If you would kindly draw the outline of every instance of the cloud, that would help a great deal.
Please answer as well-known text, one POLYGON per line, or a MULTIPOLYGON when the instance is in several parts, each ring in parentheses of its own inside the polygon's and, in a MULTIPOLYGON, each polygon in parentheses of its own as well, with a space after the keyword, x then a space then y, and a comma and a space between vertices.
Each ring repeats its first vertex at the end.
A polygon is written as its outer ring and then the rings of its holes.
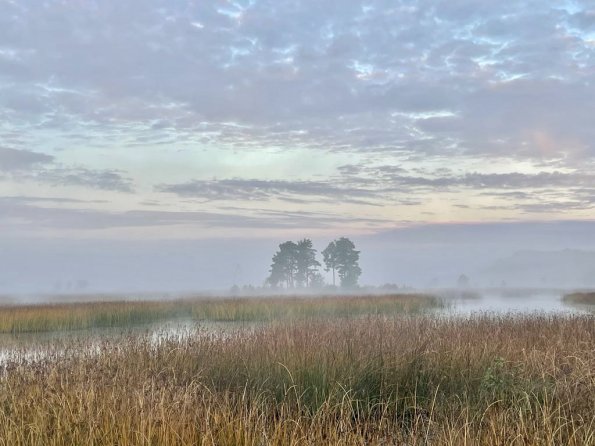
POLYGON ((233 178, 235 179, 207 180, 194 180, 189 182, 177 184, 166 184, 155 187, 157 191, 175 194, 179 196, 210 200, 266 201, 274 198, 292 202, 300 201, 299 197, 309 201, 323 200, 347 202, 357 201, 358 204, 374 204, 365 200, 375 197, 375 192, 361 188, 350 187, 346 185, 337 185, 327 181, 297 181, 245 179, 233 178))
POLYGON ((458 145, 468 153, 504 156, 512 153, 518 156, 528 156, 538 158, 565 157, 574 158, 595 157, 595 129, 589 123, 589 117, 595 115, 595 88, 586 83, 576 83, 563 80, 538 80, 529 78, 512 81, 477 91, 469 96, 456 116, 426 118, 417 121, 417 127, 434 135, 444 135, 458 140, 458 145))
POLYGON ((40 204, 45 203, 64 204, 68 205, 75 204, 94 204, 109 203, 105 200, 84 200, 71 198, 61 197, 48 197, 26 196, 0 196, 0 202, 10 203, 17 204, 40 204))
POLYGON ((174 184, 163 184, 156 187, 157 192, 174 194, 179 197, 207 201, 266 202, 276 200, 300 204, 315 203, 319 202, 332 204, 347 203, 371 206, 422 206, 428 195, 455 193, 460 194, 465 191, 473 191, 480 196, 497 198, 503 203, 499 205, 484 205, 483 209, 519 210, 524 213, 563 210, 584 210, 592 208, 594 175, 590 174, 554 172, 522 173, 517 172, 503 173, 486 173, 474 172, 457 174, 447 169, 443 169, 423 175, 416 175, 398 166, 388 165, 373 166, 343 165, 339 167, 339 175, 324 181, 289 180, 227 179, 195 180, 174 184))
POLYGON ((591 173, 554 171, 550 172, 543 171, 532 173, 515 172, 493 173, 485 173, 474 171, 463 173, 454 172, 448 168, 426 171, 422 176, 414 171, 408 171, 400 166, 390 165, 365 166, 353 165, 342 165, 339 169, 343 182, 356 184, 360 182, 365 183, 371 188, 383 192, 397 187, 412 190, 420 188, 435 191, 442 189, 451 189, 456 190, 461 188, 502 190, 519 189, 568 188, 578 188, 591 187, 595 182, 595 175, 591 173))
MULTIPOLYGON (((120 212, 89 208, 69 208, 49 206, 35 198, 19 197, 11 197, 7 199, 0 198, 0 225, 7 234, 13 231, 23 234, 38 233, 50 230, 58 234, 70 231, 91 231, 130 228, 144 228, 155 227, 172 228, 182 226, 193 227, 197 229, 215 227, 225 229, 242 229, 246 230, 259 229, 301 229, 305 231, 331 228, 338 224, 356 224, 368 226, 378 226, 387 222, 379 219, 307 212, 288 212, 269 210, 261 210, 255 215, 248 215, 244 212, 230 210, 226 212, 133 210, 120 212)), ((58 202, 63 205, 69 202, 58 202)))
POLYGON ((51 2, 40 8, 26 2, 0 2, 0 138, 8 148, 0 149, 0 171, 4 193, 16 198, 16 182, 26 181, 31 195, 45 195, 35 188, 57 186, 65 199, 99 191, 141 206, 150 205, 155 214, 115 212, 72 208, 87 206, 78 202, 32 200, 19 202, 25 217, 46 208, 39 216, 39 227, 49 221, 110 228, 127 227, 148 218, 165 227, 180 224, 231 227, 289 227, 279 214, 258 220, 249 207, 274 208, 290 217, 291 210, 324 208, 336 217, 314 215, 295 217, 305 225, 344 225, 349 220, 395 216, 411 221, 485 218, 517 218, 567 212, 580 219, 592 208, 595 159, 595 110, 593 8, 586 0, 563 4, 531 0, 491 1, 344 1, 340 2, 255 0, 232 2, 202 2, 153 0, 107 1, 95 2, 51 2), (221 205, 234 205, 239 211, 219 212, 221 205), (344 216, 342 209, 359 209, 355 215, 344 216), (205 214, 184 212, 199 205, 205 214))
POLYGON ((53 162, 54 158, 51 156, 46 154, 25 150, 2 147, 0 147, 0 171, 8 172, 26 170, 45 164, 53 162))
POLYGON ((134 191, 132 179, 125 177, 122 172, 111 170, 95 170, 84 168, 56 168, 52 169, 42 170, 36 173, 33 178, 37 181, 51 184, 57 186, 71 186, 119 192, 130 193, 134 191))
POLYGON ((595 32, 595 10, 591 10, 581 11, 575 13, 571 15, 569 22, 574 26, 583 31, 588 32, 595 32))
POLYGON ((105 280, 116 275, 124 289, 135 273, 138 287, 231 286, 230 265, 241 262, 253 271, 246 280, 266 275, 266 265, 280 240, 323 235, 319 248, 336 236, 353 234, 370 282, 426 283, 436 271, 448 270, 445 283, 451 284, 467 267, 523 247, 593 247, 595 195, 595 13, 591 0, 552 2, 540 0, 377 0, 373 1, 265 0, 210 1, 126 0, 32 2, 0 1, 0 219, 2 245, 12 246, 0 276, 26 289, 38 275, 50 283, 73 270, 105 280), (170 242, 171 238, 204 238, 200 243, 170 242), (467 224, 421 224, 461 221, 467 224), (380 231, 404 225, 393 233, 380 231), (127 257, 126 243, 135 245, 127 257))
POLYGON ((550 3, 521 0, 506 2, 445 1, 375 2, 364 6, 357 0, 321 3, 314 0, 295 2, 260 0, 245 2, 110 1, 51 3, 42 8, 20 2, 3 2, 0 7, 0 85, 3 110, 0 117, 11 122, 68 128, 68 121, 121 129, 149 139, 168 126, 183 134, 233 147, 292 146, 301 145, 321 150, 381 151, 386 153, 469 154, 542 158, 592 159, 595 154, 593 126, 588 123, 595 101, 592 79, 595 51, 592 44, 593 12, 587 2, 574 2, 572 9, 550 3))
POLYGON ((130 193, 134 191, 132 179, 125 176, 123 172, 115 170, 98 170, 81 167, 60 166, 55 163, 55 157, 46 154, 24 150, 0 148, 0 171, 8 174, 4 179, 16 181, 26 180, 56 186, 69 186, 82 187, 101 190, 130 193))

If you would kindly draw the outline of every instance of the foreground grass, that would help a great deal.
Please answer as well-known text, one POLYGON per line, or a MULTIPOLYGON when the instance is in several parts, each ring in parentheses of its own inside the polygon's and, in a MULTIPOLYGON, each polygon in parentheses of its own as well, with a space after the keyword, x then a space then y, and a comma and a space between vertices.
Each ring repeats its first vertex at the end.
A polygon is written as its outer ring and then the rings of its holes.
POLYGON ((44 332, 66 330, 77 330, 104 327, 125 327, 184 317, 202 320, 237 322, 244 321, 267 321, 283 318, 313 318, 331 316, 342 317, 377 314, 418 313, 426 309, 439 307, 444 304, 437 298, 425 295, 403 294, 402 295, 368 296, 286 297, 271 297, 254 299, 222 298, 183 299, 168 301, 124 301, 72 303, 0 307, 0 333, 44 332))
POLYGON ((254 330, 222 335, 199 331, 180 338, 166 337, 156 341, 147 336, 51 347, 44 358, 33 362, 17 351, 5 361, 0 378, 0 445, 90 444, 149 445, 509 445, 595 445, 595 321, 593 316, 475 317, 471 319, 434 319, 427 317, 372 317, 355 319, 295 321, 263 326, 254 330))

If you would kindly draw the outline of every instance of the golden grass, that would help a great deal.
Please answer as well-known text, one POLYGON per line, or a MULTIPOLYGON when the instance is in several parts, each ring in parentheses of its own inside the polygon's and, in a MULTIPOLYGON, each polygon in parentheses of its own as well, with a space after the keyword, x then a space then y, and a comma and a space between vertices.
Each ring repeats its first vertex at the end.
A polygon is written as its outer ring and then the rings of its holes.
POLYGON ((148 336, 132 336, 124 339, 71 343, 50 347, 43 360, 30 361, 18 351, 5 361, 0 378, 0 445, 291 445, 595 445, 595 321, 593 316, 543 316, 448 318, 375 316, 350 319, 285 321, 235 333, 216 334, 202 331, 156 341, 148 336))
POLYGON ((46 332, 47 331, 76 330, 100 327, 119 327, 152 322, 175 317, 189 312, 181 303, 173 302, 98 302, 51 304, 0 307, 0 333, 46 332))
POLYGON ((443 302, 433 296, 409 294, 396 295, 375 296, 277 297, 255 298, 200 298, 165 301, 125 301, 91 302, 11 306, 0 306, 0 333, 16 333, 87 329, 101 327, 123 327, 179 318, 193 318, 199 320, 206 320, 236 322, 243 321, 269 321, 274 319, 287 318, 343 317, 374 314, 417 313, 429 308, 441 307, 443 302))
POLYGON ((262 297, 258 298, 214 299, 204 300, 192 306, 192 314, 194 319, 232 322, 237 321, 269 321, 281 319, 297 319, 327 317, 345 317, 365 315, 419 313, 430 308, 438 308, 444 305, 440 299, 429 295, 403 294, 374 296, 335 296, 313 297, 296 296, 292 297, 262 297))

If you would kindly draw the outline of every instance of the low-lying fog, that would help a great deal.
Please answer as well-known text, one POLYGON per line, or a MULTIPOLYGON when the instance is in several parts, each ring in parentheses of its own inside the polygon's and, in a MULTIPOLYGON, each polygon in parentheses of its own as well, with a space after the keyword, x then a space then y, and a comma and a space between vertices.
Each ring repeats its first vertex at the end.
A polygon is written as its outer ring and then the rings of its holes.
POLYGON ((440 310, 441 313, 464 315, 470 315, 478 313, 501 314, 529 314, 537 312, 552 313, 578 313, 589 312, 586 308, 576 305, 566 304, 562 298, 569 290, 539 289, 489 289, 487 290, 470 290, 466 291, 458 290, 443 291, 435 290, 436 294, 446 296, 450 305, 444 310, 440 310))
MULTIPOLYGON (((586 289, 595 288, 595 222, 558 222, 554 223, 534 223, 420 226, 372 235, 351 237, 361 254, 360 264, 363 271, 359 284, 377 286, 392 284, 420 289, 453 288, 462 274, 468 276, 470 288, 495 288, 586 289)), ((161 293, 228 292, 233 285, 261 287, 267 276, 272 256, 281 240, 259 239, 129 241, 35 239, 2 239, 0 235, 0 295, 11 295, 17 300, 19 295, 120 293, 161 293)), ((314 246, 320 252, 331 238, 313 238, 314 246)))

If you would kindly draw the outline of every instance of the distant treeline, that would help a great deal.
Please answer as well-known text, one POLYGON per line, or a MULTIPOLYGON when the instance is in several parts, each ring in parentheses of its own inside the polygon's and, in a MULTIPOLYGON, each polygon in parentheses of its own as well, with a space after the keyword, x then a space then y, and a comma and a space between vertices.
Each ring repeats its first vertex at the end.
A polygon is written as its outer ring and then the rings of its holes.
MULTIPOLYGON (((267 285, 274 288, 283 287, 289 288, 306 287, 319 288, 325 286, 325 281, 319 269, 322 265, 316 258, 317 251, 313 246, 312 240, 306 238, 297 242, 287 241, 279 245, 279 249, 273 256, 270 271, 270 275, 267 280, 267 285)), ((324 269, 328 272, 332 271, 332 285, 336 286, 337 275, 342 288, 356 288, 362 271, 359 265, 359 257, 360 251, 356 250, 353 242, 347 238, 343 237, 329 243, 327 247, 322 251, 324 269)))

